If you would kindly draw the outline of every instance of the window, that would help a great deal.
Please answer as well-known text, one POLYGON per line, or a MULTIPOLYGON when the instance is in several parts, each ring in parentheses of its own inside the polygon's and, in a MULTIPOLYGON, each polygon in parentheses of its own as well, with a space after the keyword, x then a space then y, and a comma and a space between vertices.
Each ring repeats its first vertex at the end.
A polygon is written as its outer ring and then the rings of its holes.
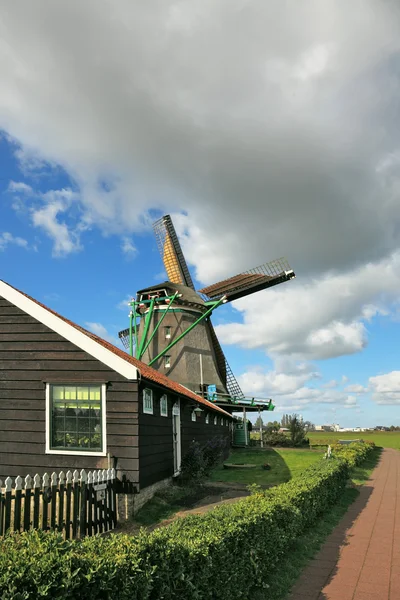
POLYGON ((143 394, 143 412, 146 414, 153 414, 153 394, 151 389, 144 389, 143 394))
POLYGON ((224 422, 223 424, 223 419, 222 416, 220 422, 221 426, 223 426, 224 422))
POLYGON ((164 329, 165 335, 165 339, 170 339, 171 337, 171 326, 165 326, 164 329))
POLYGON ((167 417, 168 415, 168 406, 167 395, 164 394, 160 399, 160 415, 163 416, 167 417))
POLYGON ((205 423, 208 424, 209 422, 209 414, 207 413, 205 417, 205 423))
POLYGON ((217 416, 215 416, 214 419, 214 425, 217 425, 217 416))
POLYGON ((169 368, 171 365, 170 361, 171 357, 170 355, 165 355, 164 358, 164 366, 165 368, 169 368))
POLYGON ((63 454, 67 453, 80 454, 106 455, 105 389, 105 384, 90 385, 52 384, 48 383, 46 387, 46 453, 63 454))
POLYGON ((193 409, 191 416, 191 420, 194 422, 196 422, 196 413, 193 409))

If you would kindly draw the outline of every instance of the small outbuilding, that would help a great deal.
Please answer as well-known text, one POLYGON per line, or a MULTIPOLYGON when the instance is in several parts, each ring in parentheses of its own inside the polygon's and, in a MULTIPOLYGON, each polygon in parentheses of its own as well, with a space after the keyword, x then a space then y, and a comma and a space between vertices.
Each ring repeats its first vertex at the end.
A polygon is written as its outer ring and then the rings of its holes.
POLYGON ((61 470, 115 468, 125 491, 132 493, 133 502, 125 503, 136 510, 160 487, 180 473, 181 461, 193 440, 203 443, 215 437, 223 438, 227 452, 230 444, 232 416, 226 411, 196 394, 101 338, 60 315, 7 283, 0 281, 0 479, 61 470))

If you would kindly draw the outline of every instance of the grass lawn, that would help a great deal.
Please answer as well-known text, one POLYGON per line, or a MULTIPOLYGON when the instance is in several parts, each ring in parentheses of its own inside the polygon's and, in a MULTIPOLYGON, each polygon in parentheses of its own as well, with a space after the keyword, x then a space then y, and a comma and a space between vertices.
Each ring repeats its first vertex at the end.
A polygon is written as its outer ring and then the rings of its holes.
POLYGON ((400 432, 363 432, 357 433, 349 432, 351 433, 329 432, 310 432, 308 435, 311 445, 316 444, 333 443, 340 439, 360 439, 373 441, 377 445, 386 448, 392 448, 400 450, 400 432))
POLYGON ((224 469, 222 465, 213 470, 210 477, 210 481, 248 484, 255 483, 261 485, 277 485, 288 481, 294 477, 298 476, 304 469, 321 458, 324 450, 314 451, 307 449, 270 449, 266 450, 260 449, 246 449, 232 449, 229 458, 224 462, 236 464, 244 463, 256 464, 258 467, 254 469, 224 469), (263 463, 270 463, 271 469, 267 471, 260 468, 263 463))

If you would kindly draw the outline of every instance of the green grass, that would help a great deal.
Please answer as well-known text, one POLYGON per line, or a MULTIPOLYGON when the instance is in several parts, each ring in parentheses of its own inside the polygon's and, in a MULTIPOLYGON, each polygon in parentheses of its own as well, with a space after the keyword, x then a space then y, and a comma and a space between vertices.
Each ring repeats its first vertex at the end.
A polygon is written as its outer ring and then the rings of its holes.
POLYGON ((134 521, 140 525, 147 527, 153 525, 171 517, 177 512, 194 504, 199 500, 209 494, 210 490, 205 486, 182 486, 172 485, 155 494, 153 498, 146 503, 138 512, 135 516, 134 521))
POLYGON ((316 444, 333 443, 340 439, 362 439, 366 441, 373 441, 378 446, 385 448, 392 448, 400 450, 400 432, 363 432, 357 433, 349 432, 351 433, 329 432, 311 432, 307 434, 310 440, 310 444, 316 444))
POLYGON ((307 467, 321 458, 323 451, 312 451, 308 449, 303 450, 285 449, 264 450, 260 449, 233 449, 229 457, 225 462, 236 464, 245 463, 255 464, 259 466, 255 469, 242 470, 232 469, 224 469, 222 464, 212 471, 210 478, 211 481, 227 482, 231 483, 250 484, 254 483, 265 486, 272 485, 277 485, 288 481, 298 475, 307 467), (264 463, 270 463, 271 470, 263 470, 260 466, 264 463))
POLYGON ((351 481, 356 485, 363 485, 369 478, 372 472, 377 465, 378 464, 382 449, 380 448, 375 448, 370 455, 362 464, 351 469, 350 474, 351 481))

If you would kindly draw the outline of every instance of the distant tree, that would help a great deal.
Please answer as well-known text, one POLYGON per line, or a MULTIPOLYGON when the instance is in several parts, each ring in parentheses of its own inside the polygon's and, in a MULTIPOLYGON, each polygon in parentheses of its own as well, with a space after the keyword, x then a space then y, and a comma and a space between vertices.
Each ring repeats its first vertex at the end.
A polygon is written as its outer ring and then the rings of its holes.
POLYGON ((286 414, 284 414, 282 418, 281 423, 282 427, 287 428, 288 426, 289 420, 289 416, 286 414))
POLYGON ((267 423, 266 429, 268 433, 279 431, 281 425, 278 421, 274 421, 274 422, 271 421, 267 423))
POLYGON ((305 421, 303 422, 306 432, 311 431, 315 431, 315 424, 314 424, 309 421, 305 421))
POLYGON ((303 422, 297 414, 292 414, 289 418, 289 424, 288 429, 289 427, 290 436, 293 446, 298 446, 302 444, 305 439, 306 435, 306 429, 303 422))
POLYGON ((257 430, 259 430, 261 426, 261 429, 263 425, 263 421, 261 417, 262 416, 258 416, 255 422, 254 427, 257 430))

